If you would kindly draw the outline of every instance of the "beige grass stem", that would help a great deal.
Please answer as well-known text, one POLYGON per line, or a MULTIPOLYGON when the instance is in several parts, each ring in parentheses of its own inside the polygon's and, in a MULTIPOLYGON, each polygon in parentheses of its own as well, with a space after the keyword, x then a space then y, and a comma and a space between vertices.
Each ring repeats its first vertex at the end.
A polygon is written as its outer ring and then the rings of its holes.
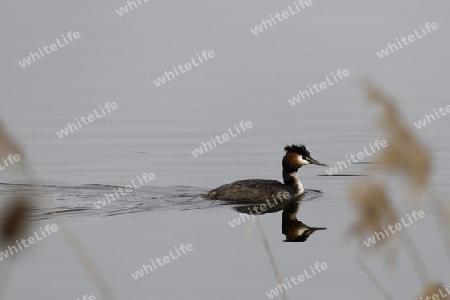
MULTIPOLYGON (((270 245, 265 234, 264 230, 263 230, 261 222, 258 216, 255 216, 258 229, 266 252, 269 258, 270 263, 272 268, 278 284, 282 285, 282 279, 280 273, 276 264, 274 256, 271 250, 270 245)), ((288 300, 287 296, 286 291, 281 293, 282 299, 284 300, 288 300)))
POLYGON ((355 259, 359 266, 365 274, 371 281, 383 296, 386 300, 395 300, 379 281, 373 273, 364 263, 357 254, 355 259))

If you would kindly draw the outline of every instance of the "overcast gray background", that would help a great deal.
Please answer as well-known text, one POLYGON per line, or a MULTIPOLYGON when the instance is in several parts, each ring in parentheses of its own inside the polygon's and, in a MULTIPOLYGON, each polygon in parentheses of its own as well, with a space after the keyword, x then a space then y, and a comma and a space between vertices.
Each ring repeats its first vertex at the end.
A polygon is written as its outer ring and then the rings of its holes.
MULTIPOLYGON (((293 1, 274 1, 172 1, 152 0, 121 17, 115 11, 127 1, 3 1, 0 5, 0 116, 12 135, 23 145, 33 166, 45 183, 68 186, 87 184, 125 184, 145 172, 154 172, 157 178, 150 186, 164 187, 183 185, 210 188, 239 179, 252 178, 281 179, 281 161, 284 143, 305 142, 314 157, 330 165, 350 154, 355 154, 377 138, 370 129, 375 109, 366 103, 356 81, 360 77, 371 78, 396 98, 408 123, 435 153, 434 187, 442 193, 448 193, 449 167, 448 116, 418 131, 412 124, 437 108, 450 104, 448 91, 450 4, 445 1, 355 1, 314 1, 312 6, 256 36, 249 30, 271 14, 285 10, 293 1), (293 107, 286 101, 310 84, 318 83, 338 69, 349 69, 351 76, 293 107), (253 122, 253 128, 195 159, 190 152, 211 136, 220 135, 242 120, 253 122), (159 88, 152 82, 175 65, 184 64, 202 50, 213 50, 217 56, 159 88), (106 101, 118 103, 118 109, 62 139, 54 133, 81 116, 86 116, 106 101), (427 22, 438 22, 439 29, 381 60, 375 53, 402 36, 407 36, 427 22), (80 31, 81 38, 24 68, 17 62, 44 45, 48 45, 69 31, 80 31)), ((242 241, 247 225, 235 231, 226 222, 238 215, 224 207, 192 212, 149 212, 120 217, 71 219, 121 299, 231 299, 265 298, 265 292, 276 286, 256 232, 248 245, 242 241), (195 250, 164 270, 176 275, 145 277, 136 282, 128 275, 142 264, 182 243, 192 242, 195 250), (174 221, 169 226, 162 226, 167 217, 174 221), (175 285, 171 276, 179 278, 175 285), (197 260, 189 262, 191 254, 197 260)), ((340 240, 350 218, 345 190, 351 179, 316 177, 325 172, 323 168, 309 167, 300 170, 305 187, 320 189, 327 194, 316 203, 308 203, 312 218, 304 223, 330 227, 327 232, 318 233, 303 245, 281 244, 280 216, 270 215, 264 219, 284 276, 296 274, 316 261, 326 261, 331 268, 310 282, 289 292, 292 298, 381 299, 378 293, 353 262, 353 251, 340 240)), ((22 284, 33 282, 29 290, 31 295, 39 294, 40 299, 71 299, 96 292, 83 274, 59 265, 52 270, 44 266, 60 255, 62 260, 77 266, 67 247, 49 242, 38 246, 28 262, 21 262, 11 288, 11 300, 28 296, 22 284), (51 289, 44 276, 56 277, 56 288, 51 289), (79 281, 63 280, 75 276, 79 281)), ((411 299, 420 289, 407 265, 397 276, 383 275, 391 292, 399 299, 411 299)), ((443 280, 441 264, 432 257, 444 257, 439 248, 428 254, 433 275, 443 280)), ((436 238, 425 223, 417 226, 417 236, 436 238)), ((2 182, 21 180, 0 173, 2 182)), ((358 165, 346 172, 353 174, 362 172, 358 165)), ((92 202, 98 194, 92 193, 87 201, 92 202)))

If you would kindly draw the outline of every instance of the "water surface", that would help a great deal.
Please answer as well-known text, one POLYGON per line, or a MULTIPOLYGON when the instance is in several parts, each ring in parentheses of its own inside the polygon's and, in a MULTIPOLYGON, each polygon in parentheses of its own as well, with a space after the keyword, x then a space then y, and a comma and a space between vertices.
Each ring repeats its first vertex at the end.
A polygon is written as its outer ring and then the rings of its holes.
MULTIPOLYGON (((433 186, 439 193, 448 194, 450 141, 447 130, 450 119, 446 116, 418 131, 412 124, 439 107, 449 105, 448 89, 450 5, 442 1, 429 1, 426 6, 420 1, 314 1, 311 7, 255 36, 249 30, 271 14, 285 10, 293 2, 253 1, 150 1, 121 18, 115 12, 125 1, 61 2, 51 0, 41 3, 30 1, 2 3, 0 11, 0 27, 2 54, 0 61, 0 116, 10 132, 24 148, 48 195, 58 205, 53 209, 35 208, 44 225, 56 216, 67 216, 79 237, 119 299, 212 299, 266 298, 265 292, 275 287, 275 279, 256 229, 245 239, 251 221, 233 229, 228 222, 240 215, 230 206, 202 199, 200 195, 211 188, 240 179, 260 178, 281 180, 281 162, 285 143, 304 142, 315 158, 331 166, 379 139, 371 122, 379 110, 364 102, 357 78, 370 77, 395 97, 407 122, 434 153, 433 186), (195 245, 192 253, 137 281, 131 278, 131 272, 184 242, 195 245), (157 179, 120 200, 97 210, 92 203, 117 186, 124 186, 145 172, 154 172, 157 179), (17 62, 39 47, 47 45, 69 31, 79 31, 82 38, 22 69, 17 62), (382 60, 375 53, 397 38, 408 35, 427 22, 438 22, 439 29, 382 60), (188 62, 203 50, 212 50, 217 54, 213 59, 159 87, 152 82, 175 65, 188 62), (348 69, 351 76, 294 106, 287 101, 309 85, 320 82, 338 69, 348 69), (117 102, 118 109, 60 140, 56 132, 107 102, 117 102), (225 133, 241 121, 252 121, 252 128, 197 157, 190 152, 212 137, 225 133)), ((298 218, 306 224, 327 227, 326 231, 314 234, 304 243, 284 243, 281 231, 281 212, 260 216, 283 278, 297 275, 316 262, 327 262, 329 270, 288 291, 289 298, 326 299, 381 299, 379 293, 354 262, 356 245, 344 235, 354 217, 347 201, 347 186, 354 180, 353 176, 325 176, 325 168, 309 166, 299 170, 304 187, 323 191, 323 196, 302 204, 298 218)), ((76 299, 86 294, 99 295, 60 235, 31 249, 16 263, 7 299, 23 299, 38 295, 40 299, 76 299)), ((398 274, 387 273, 381 264, 382 259, 369 257, 367 262, 395 299, 410 299, 421 290, 405 257, 400 255, 398 274)), ((440 243, 431 217, 414 226, 414 237, 434 278, 449 282, 439 258, 445 258, 442 248, 427 246, 440 243)), ((23 177, 0 172, 2 201, 16 189, 26 192, 29 187, 12 185, 27 182, 23 177)), ((339 175, 362 175, 365 164, 356 164, 339 175)))

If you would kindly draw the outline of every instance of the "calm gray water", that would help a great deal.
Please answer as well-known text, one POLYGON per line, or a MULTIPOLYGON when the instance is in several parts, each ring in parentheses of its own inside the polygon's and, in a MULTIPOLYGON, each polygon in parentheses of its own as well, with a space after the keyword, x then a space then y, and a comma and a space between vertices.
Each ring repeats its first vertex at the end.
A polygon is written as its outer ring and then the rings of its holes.
MULTIPOLYGON (((245 299, 262 298, 276 283, 256 229, 245 239, 250 222, 232 229, 228 222, 239 215, 230 207, 198 197, 207 190, 235 180, 253 178, 281 179, 281 162, 285 143, 305 142, 313 157, 332 166, 347 155, 355 154, 380 137, 373 130, 373 121, 379 110, 364 101, 357 79, 371 78, 396 98, 405 120, 434 153, 433 189, 448 196, 450 172, 448 128, 450 117, 444 117, 417 131, 413 124, 439 108, 450 104, 448 89, 450 5, 443 1, 353 1, 313 1, 313 5, 257 35, 249 31, 272 14, 286 10, 293 1, 149 1, 120 17, 116 12, 126 1, 82 1, 63 2, 50 0, 43 2, 25 1, 0 3, 0 26, 2 55, 0 59, 0 116, 10 133, 23 146, 47 193, 58 204, 55 210, 36 209, 44 225, 51 216, 69 216, 71 224, 119 299, 245 299), (129 274, 184 242, 193 244, 195 250, 178 261, 136 281, 129 274), (93 203, 117 186, 124 186, 145 172, 155 174, 155 180, 105 208, 95 210, 93 203), (427 22, 438 22, 438 29, 382 59, 375 54, 397 38, 411 34, 427 22), (215 57, 158 87, 152 82, 174 66, 186 63, 204 50, 214 50, 215 57), (308 86, 322 81, 339 69, 349 69, 350 76, 293 106, 287 101, 308 86), (80 38, 23 68, 17 63, 39 48, 51 44, 71 30, 80 32, 80 38), (55 133, 82 116, 86 117, 107 102, 116 102, 119 108, 61 139, 55 133), (253 127, 196 158, 190 153, 211 137, 224 134, 242 121, 250 121, 253 127)), ((261 219, 283 278, 297 275, 317 261, 328 263, 329 269, 287 292, 290 299, 378 299, 382 297, 354 262, 357 245, 343 237, 354 216, 347 202, 346 188, 355 177, 326 177, 324 167, 308 166, 299 171, 305 188, 321 190, 325 195, 302 205, 298 219, 309 225, 328 227, 327 231, 315 233, 306 243, 282 243, 281 212, 265 215, 261 219)), ((26 250, 30 253, 16 263, 6 299, 77 299, 86 294, 100 296, 62 238, 58 236, 26 250)), ((382 267, 382 258, 369 256, 366 261, 396 299, 411 299, 421 291, 403 252, 399 257, 399 272, 391 274, 382 267)), ((450 282, 444 270, 445 257, 431 217, 414 226, 414 235, 434 279, 450 282)), ((0 191, 4 198, 19 187, 11 184, 24 182, 24 178, 2 171, 0 191)), ((357 164, 340 174, 362 175, 364 164, 357 164)))

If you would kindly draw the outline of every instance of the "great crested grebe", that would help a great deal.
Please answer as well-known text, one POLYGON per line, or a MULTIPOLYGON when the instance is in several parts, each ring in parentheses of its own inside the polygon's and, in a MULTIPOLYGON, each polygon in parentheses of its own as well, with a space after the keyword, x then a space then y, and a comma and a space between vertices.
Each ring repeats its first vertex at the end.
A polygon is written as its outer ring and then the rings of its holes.
POLYGON ((283 173, 282 171, 284 184, 278 181, 274 180, 253 179, 236 181, 232 183, 223 185, 217 188, 212 190, 203 196, 203 198, 233 201, 262 202, 272 198, 280 192, 284 193, 288 192, 291 198, 297 196, 303 193, 304 189, 298 178, 297 173, 298 169, 305 165, 312 164, 323 166, 327 166, 312 158, 309 152, 304 145, 296 144, 284 147, 286 153, 282 161, 283 173))

